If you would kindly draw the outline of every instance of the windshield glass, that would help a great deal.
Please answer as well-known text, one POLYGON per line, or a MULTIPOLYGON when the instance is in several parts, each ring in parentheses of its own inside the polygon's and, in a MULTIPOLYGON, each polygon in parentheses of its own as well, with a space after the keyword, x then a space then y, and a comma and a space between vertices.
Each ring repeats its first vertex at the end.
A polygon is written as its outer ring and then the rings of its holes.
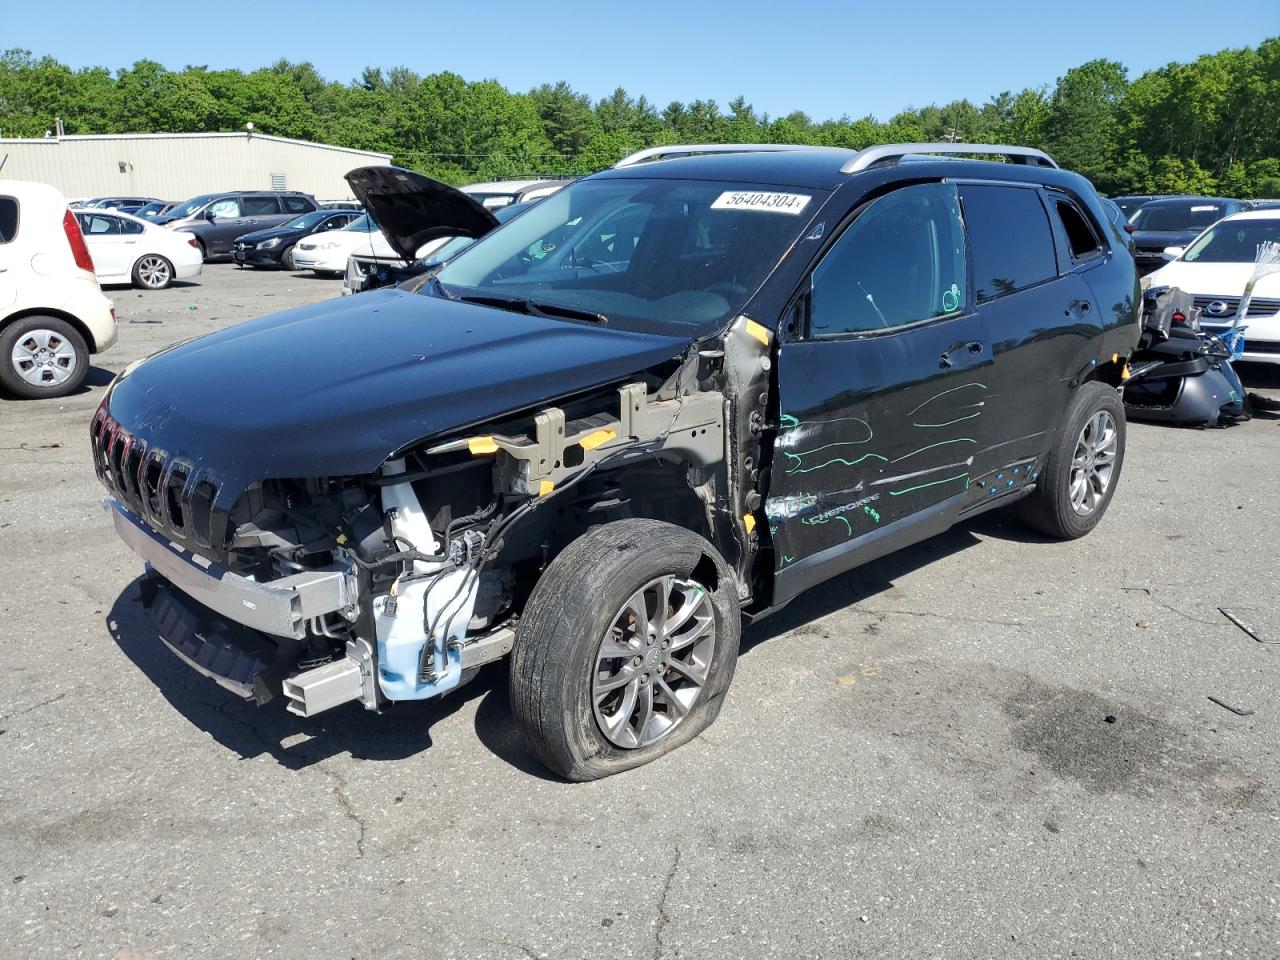
POLYGON ((1197 239, 1187 250, 1182 258, 1186 262, 1252 263, 1256 260, 1260 244, 1269 241, 1280 241, 1280 219, 1230 220, 1217 224, 1197 239))
POLYGON ((370 233, 378 229, 366 213, 341 229, 349 231, 370 233))
POLYGON ((1168 204, 1148 205, 1141 208, 1133 215, 1131 222, 1135 229, 1151 231, 1183 231, 1208 227, 1221 218, 1225 212, 1222 205, 1210 202, 1197 203, 1193 201, 1185 204, 1168 204))
POLYGON ((138 209, 137 215, 142 216, 147 216, 154 215, 163 209, 166 205, 164 202, 154 201, 146 204, 138 209))
POLYGON ((334 212, 327 210, 320 210, 297 217, 283 225, 283 229, 290 229, 309 230, 317 224, 331 216, 334 212))
POLYGON ((180 204, 169 211, 168 215, 177 218, 183 218, 191 216, 207 204, 215 195, 202 195, 190 199, 180 204))
POLYGON ((492 298, 606 318, 609 325, 646 331, 699 336, 710 332, 742 307, 800 234, 825 197, 825 192, 806 188, 775 191, 752 185, 705 181, 613 178, 581 181, 549 197, 461 253, 437 275, 445 296, 492 298))

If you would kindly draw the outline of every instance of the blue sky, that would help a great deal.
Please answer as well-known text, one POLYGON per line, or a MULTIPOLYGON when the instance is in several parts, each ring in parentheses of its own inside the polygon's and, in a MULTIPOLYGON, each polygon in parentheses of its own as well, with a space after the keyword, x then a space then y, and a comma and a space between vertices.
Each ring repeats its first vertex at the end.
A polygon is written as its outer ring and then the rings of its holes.
POLYGON ((1252 45, 1280 32, 1280 0, 1233 0, 1226 4, 1164 0, 1157 4, 1073 0, 1069 3, 999 2, 822 2, 818 0, 758 0, 619 3, 401 2, 382 0, 293 0, 289 2, 85 2, 5 3, 0 46, 26 48, 76 66, 120 68, 147 57, 174 69, 189 64, 252 69, 279 59, 310 60, 326 78, 350 81, 367 65, 408 67, 423 74, 448 69, 470 79, 495 78, 514 91, 562 79, 597 99, 621 84, 634 96, 643 94, 660 107, 675 99, 711 98, 723 105, 738 94, 775 117, 799 108, 817 119, 871 114, 883 120, 902 108, 966 97, 979 103, 997 92, 1051 83, 1068 68, 1098 56, 1120 60, 1134 77, 1148 68, 1226 48, 1252 45))

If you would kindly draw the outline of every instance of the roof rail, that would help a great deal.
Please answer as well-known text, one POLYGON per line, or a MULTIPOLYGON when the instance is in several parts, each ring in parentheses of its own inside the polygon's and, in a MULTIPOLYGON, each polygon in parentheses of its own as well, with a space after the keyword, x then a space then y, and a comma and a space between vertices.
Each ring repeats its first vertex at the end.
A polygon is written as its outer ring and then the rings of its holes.
POLYGON ((1058 168, 1056 162, 1043 151, 1027 147, 1002 145, 940 142, 879 145, 864 149, 858 152, 841 167, 842 174, 860 172, 880 163, 898 161, 915 154, 938 154, 951 155, 980 154, 1005 156, 1010 162, 1028 165, 1058 168))
POLYGON ((697 155, 710 154, 797 151, 808 151, 834 149, 807 145, 787 144, 689 144, 660 146, 644 149, 629 155, 615 164, 614 168, 622 168, 656 160, 697 155))

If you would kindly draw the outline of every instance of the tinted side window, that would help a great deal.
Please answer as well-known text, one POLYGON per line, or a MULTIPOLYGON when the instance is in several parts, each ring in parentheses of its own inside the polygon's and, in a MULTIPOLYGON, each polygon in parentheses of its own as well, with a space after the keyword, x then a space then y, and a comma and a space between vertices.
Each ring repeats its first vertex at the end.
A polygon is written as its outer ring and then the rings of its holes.
POLYGON ((286 212, 293 213, 304 213, 309 212, 314 209, 313 205, 306 198, 294 196, 281 197, 286 212))
POLYGON ((900 189, 872 202, 846 230, 812 274, 809 333, 816 338, 884 330, 959 312, 967 301, 967 277, 963 228, 955 186, 948 184, 927 184, 900 189))
POLYGON ((240 199, 241 216, 262 216, 275 215, 280 212, 278 202, 274 196, 247 196, 240 199))
POLYGON ((78 217, 83 233, 87 236, 120 235, 120 222, 117 218, 98 214, 85 214, 78 217))
POLYGON ((144 230, 143 225, 134 221, 121 219, 119 222, 121 231, 124 234, 134 235, 143 233, 144 230))
POLYGON ((16 199, 11 197, 0 197, 0 243, 7 243, 13 240, 17 234, 19 209, 16 199))
POLYGON ((965 185, 960 191, 973 259, 975 288, 979 302, 1014 292, 1056 276, 1057 267, 1049 220, 1037 192, 1027 188, 981 185, 965 185))
POLYGON ((1065 230, 1071 255, 1076 260, 1086 259, 1101 252, 1101 245, 1083 213, 1072 203, 1063 199, 1055 199, 1054 206, 1065 230))

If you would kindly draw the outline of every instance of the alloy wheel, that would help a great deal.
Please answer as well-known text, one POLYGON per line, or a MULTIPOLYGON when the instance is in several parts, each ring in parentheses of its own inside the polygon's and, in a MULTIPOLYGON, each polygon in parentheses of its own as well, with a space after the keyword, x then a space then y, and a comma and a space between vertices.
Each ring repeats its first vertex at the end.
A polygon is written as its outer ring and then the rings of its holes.
POLYGON ((1116 423, 1110 412, 1102 410, 1090 417, 1079 435, 1071 466, 1069 491, 1072 506, 1077 515, 1088 516, 1098 509, 1110 486, 1115 469, 1118 444, 1118 433, 1116 423))
POLYGON ((593 713, 601 731, 612 744, 627 749, 649 746, 667 735, 686 717, 701 696, 708 677, 715 648, 715 613, 709 592, 695 581, 668 575, 654 579, 635 592, 618 611, 598 648, 592 682, 593 713))
POLYGON ((15 370, 22 379, 34 386, 45 388, 60 385, 70 379, 77 369, 76 352, 72 344, 55 331, 44 329, 34 329, 23 335, 15 344, 11 353, 11 361, 15 370))
POLYGON ((138 262, 138 274, 141 284, 150 289, 160 289, 168 285, 172 276, 172 272, 168 263, 164 258, 156 256, 147 256, 138 262))

